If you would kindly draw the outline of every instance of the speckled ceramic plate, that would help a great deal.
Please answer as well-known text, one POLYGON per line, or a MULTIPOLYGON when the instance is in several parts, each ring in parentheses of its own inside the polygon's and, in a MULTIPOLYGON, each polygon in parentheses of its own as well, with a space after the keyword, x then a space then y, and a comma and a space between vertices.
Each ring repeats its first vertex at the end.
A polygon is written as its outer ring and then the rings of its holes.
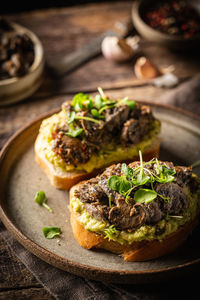
MULTIPOLYGON (((68 192, 57 190, 50 185, 49 181, 35 162, 34 157, 33 145, 42 119, 50 115, 47 114, 29 124, 12 137, 2 151, 0 161, 0 215, 3 222, 8 229, 24 247, 45 261, 57 267, 75 274, 98 280, 125 283, 142 283, 160 280, 179 275, 192 269, 199 267, 200 257, 200 249, 199 228, 196 229, 182 247, 176 250, 173 254, 146 262, 124 262, 122 258, 116 255, 105 252, 95 251, 89 251, 80 247, 74 238, 70 227, 68 205, 68 192), (63 228, 61 238, 51 240, 45 239, 42 232, 42 227, 51 225, 63 228), (35 203, 34 198, 35 193, 41 190, 45 190, 48 198, 48 203, 55 213, 49 212, 35 203)), ((167 106, 152 105, 155 116, 162 121, 162 142, 160 158, 164 160, 171 160, 178 164, 189 165, 200 158, 200 119, 180 110, 171 108, 167 106)))

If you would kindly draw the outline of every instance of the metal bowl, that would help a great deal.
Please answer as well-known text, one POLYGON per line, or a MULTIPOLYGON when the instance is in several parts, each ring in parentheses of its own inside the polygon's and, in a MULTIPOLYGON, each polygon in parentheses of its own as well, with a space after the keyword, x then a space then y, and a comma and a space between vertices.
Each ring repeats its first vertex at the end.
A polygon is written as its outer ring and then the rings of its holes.
MULTIPOLYGON (((135 1, 132 7, 132 20, 135 27, 139 34, 145 39, 167 47, 172 49, 185 51, 183 50, 191 50, 196 49, 200 47, 200 38, 194 37, 187 39, 182 38, 184 37, 178 36, 173 36, 159 31, 154 29, 145 22, 143 17, 146 11, 148 11, 150 7, 151 8, 154 3, 155 5, 155 0, 139 0, 135 1)), ((189 2, 192 3, 193 1, 189 2)))
POLYGON ((29 36, 32 41, 34 45, 34 60, 32 64, 29 69, 28 73, 21 77, 16 77, 0 80, 0 106, 7 105, 20 101, 32 95, 39 87, 42 81, 42 76, 44 68, 44 52, 43 47, 40 41, 36 35, 32 32, 26 28, 22 26, 15 23, 12 23, 13 28, 19 33, 24 33, 29 36))

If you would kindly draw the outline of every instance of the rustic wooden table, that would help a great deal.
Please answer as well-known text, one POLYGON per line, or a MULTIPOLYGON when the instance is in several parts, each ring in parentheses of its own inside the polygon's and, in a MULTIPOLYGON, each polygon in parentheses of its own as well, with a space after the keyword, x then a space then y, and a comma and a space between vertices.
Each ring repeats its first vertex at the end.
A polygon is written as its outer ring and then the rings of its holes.
MULTIPOLYGON (((159 96, 166 92, 165 90, 151 86, 137 87, 133 87, 131 83, 135 80, 133 68, 133 62, 128 64, 114 64, 105 60, 101 55, 86 64, 71 74, 57 81, 50 79, 46 73, 45 78, 41 87, 32 97, 20 103, 7 107, 0 107, 0 147, 2 147, 6 141, 15 131, 26 123, 42 113, 57 107, 65 100, 71 98, 74 93, 82 91, 93 93, 99 85, 102 87, 108 95, 117 96, 129 96, 134 99, 143 100, 159 101, 159 96)), ((113 28, 115 22, 130 17, 131 11, 131 2, 121 1, 122 2, 93 4, 86 5, 67 8, 51 9, 22 13, 7 16, 9 20, 17 22, 25 26, 35 32, 41 40, 44 46, 46 61, 49 62, 58 60, 64 55, 82 46, 108 29, 113 28)), ((0 299, 53 299, 27 269, 15 256, 0 236, 0 299)), ((175 72, 178 76, 183 77, 193 76, 200 71, 200 61, 193 55, 189 53, 185 54, 178 54, 159 47, 155 45, 152 45, 147 48, 143 49, 144 54, 148 56, 155 64, 164 67, 171 65, 175 65, 175 72)))

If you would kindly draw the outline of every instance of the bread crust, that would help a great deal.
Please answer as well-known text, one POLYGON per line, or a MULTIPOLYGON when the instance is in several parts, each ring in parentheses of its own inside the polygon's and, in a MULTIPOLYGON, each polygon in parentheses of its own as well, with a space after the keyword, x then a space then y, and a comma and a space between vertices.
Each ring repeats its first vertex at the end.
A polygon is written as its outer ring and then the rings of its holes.
MULTIPOLYGON (((82 247, 88 249, 103 249, 116 254, 122 255, 125 261, 129 262, 140 261, 144 261, 151 260, 163 256, 172 252, 182 244, 187 238, 191 232, 197 225, 199 221, 199 214, 190 222, 186 222, 184 225, 179 227, 178 230, 168 235, 161 241, 157 240, 149 241, 134 242, 131 244, 123 245, 115 241, 110 240, 104 237, 104 235, 93 232, 86 230, 82 224, 78 221, 79 213, 74 212, 70 205, 70 209, 71 215, 70 220, 72 228, 73 233, 75 238, 82 247)), ((82 183, 79 183, 70 190, 70 199, 73 197, 75 189, 82 183)))
POLYGON ((104 236, 87 230, 84 227, 78 220, 78 214, 71 211, 71 216, 70 220, 74 236, 78 242, 83 248, 90 249, 103 249, 123 256, 125 261, 131 262, 136 261, 145 261, 157 258, 163 256, 172 252, 182 244, 187 238, 191 231, 195 228, 198 223, 198 218, 196 218, 192 221, 187 223, 182 226, 175 232, 167 236, 161 241, 156 240, 154 241, 148 241, 134 242, 130 245, 122 245, 115 241, 109 240, 104 238, 104 236))
MULTIPOLYGON (((109 165, 121 162, 122 161, 113 161, 112 163, 103 165, 101 169, 95 169, 91 172, 88 173, 83 171, 67 172, 62 171, 59 167, 53 166, 45 157, 44 153, 40 151, 40 145, 42 141, 41 136, 39 133, 35 142, 35 159, 36 161, 44 172, 48 177, 50 181, 53 186, 59 189, 68 190, 74 185, 83 180, 88 179, 94 176, 95 176, 104 169, 104 168, 109 166, 109 165)), ((154 157, 158 157, 159 152, 160 148, 160 138, 157 138, 152 147, 143 152, 143 159, 147 161, 153 158, 154 157)), ((131 160, 126 160, 123 162, 130 162, 136 160, 140 159, 139 158, 138 156, 134 156, 131 160)))

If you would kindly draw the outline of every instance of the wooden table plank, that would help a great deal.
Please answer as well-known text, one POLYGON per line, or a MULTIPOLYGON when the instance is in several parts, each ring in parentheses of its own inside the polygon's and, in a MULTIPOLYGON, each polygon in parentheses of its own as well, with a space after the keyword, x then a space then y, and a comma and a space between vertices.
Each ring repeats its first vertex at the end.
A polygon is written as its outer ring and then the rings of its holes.
POLYGON ((39 287, 37 288, 32 288, 15 290, 3 291, 1 292, 0 290, 0 299, 3 300, 17 300, 15 299, 22 300, 26 300, 24 299, 33 300, 51 300, 55 299, 42 287, 39 287))
POLYGON ((53 299, 47 291, 42 287, 31 273, 21 262, 15 255, 7 245, 0 235, 0 299, 10 300, 13 299, 45 299, 43 300, 49 299, 49 300, 53 299))
MULTIPOLYGON (((44 46, 45 54, 47 63, 55 62, 65 55, 79 48, 109 29, 114 27, 115 22, 130 17, 131 11, 131 2, 124 1, 115 3, 90 4, 77 7, 43 10, 30 12, 14 15, 10 15, 8 19, 18 22, 23 25, 32 30, 39 36, 44 46)), ((128 63, 116 64, 105 60, 102 55, 91 61, 74 72, 58 81, 55 81, 48 77, 48 71, 45 75, 45 79, 41 87, 33 98, 45 97, 65 93, 73 93, 79 91, 94 91, 98 85, 111 89, 113 85, 118 86, 122 86, 121 82, 128 81, 128 85, 131 86, 131 82, 135 79, 134 72, 134 60, 128 63)), ((162 68, 170 65, 174 65, 176 74, 182 77, 191 76, 199 72, 200 66, 200 61, 196 55, 190 53, 186 54, 175 53, 156 45, 150 45, 147 47, 143 47, 142 50, 156 65, 162 68)))

